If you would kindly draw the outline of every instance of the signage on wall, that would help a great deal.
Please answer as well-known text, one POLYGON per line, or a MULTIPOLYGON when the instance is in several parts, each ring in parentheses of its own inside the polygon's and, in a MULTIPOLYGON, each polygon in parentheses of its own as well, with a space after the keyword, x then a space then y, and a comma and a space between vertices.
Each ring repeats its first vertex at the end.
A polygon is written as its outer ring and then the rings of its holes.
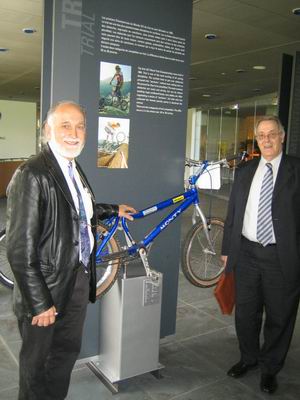
POLYGON ((130 168, 131 145, 138 133, 136 125, 147 131, 151 128, 144 121, 156 119, 160 124, 159 128, 162 132, 166 129, 178 129, 177 120, 185 115, 187 86, 187 62, 190 51, 189 32, 187 35, 187 28, 177 23, 175 18, 157 18, 157 7, 153 4, 147 12, 133 1, 130 7, 135 10, 134 16, 124 12, 117 6, 118 2, 104 1, 98 6, 101 10, 98 27, 99 56, 98 65, 99 70, 97 168, 130 168))

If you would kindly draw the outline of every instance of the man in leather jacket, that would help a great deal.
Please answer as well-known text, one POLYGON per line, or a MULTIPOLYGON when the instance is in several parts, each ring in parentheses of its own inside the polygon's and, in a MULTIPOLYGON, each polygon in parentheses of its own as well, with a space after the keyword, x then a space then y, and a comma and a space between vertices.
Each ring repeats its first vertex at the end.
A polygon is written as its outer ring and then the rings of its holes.
POLYGON ((8 189, 7 216, 7 255, 15 277, 14 310, 17 317, 22 340, 20 355, 20 365, 19 400, 63 400, 67 395, 71 372, 80 350, 83 325, 88 301, 96 302, 96 278, 94 252, 94 227, 97 220, 117 215, 132 219, 130 214, 135 212, 134 208, 124 205, 95 204, 93 193, 83 173, 75 159, 83 149, 86 135, 85 111, 77 104, 67 100, 56 104, 48 112, 44 127, 47 144, 41 152, 20 166, 14 175, 8 189), (85 220, 85 235, 84 242, 80 225, 85 220), (84 244, 88 246, 87 261, 83 257, 84 244), (70 176, 70 167, 73 172, 70 176))

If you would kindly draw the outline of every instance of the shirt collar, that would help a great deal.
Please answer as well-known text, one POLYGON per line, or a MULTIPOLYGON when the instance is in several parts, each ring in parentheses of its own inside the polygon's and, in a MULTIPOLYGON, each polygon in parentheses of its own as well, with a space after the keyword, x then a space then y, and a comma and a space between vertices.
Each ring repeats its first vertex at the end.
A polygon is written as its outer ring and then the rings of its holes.
POLYGON ((60 155, 55 148, 55 147, 51 141, 49 141, 48 144, 50 148, 58 162, 61 167, 67 168, 70 162, 71 161, 73 168, 76 166, 74 158, 73 160, 68 160, 68 159, 60 155))
POLYGON ((272 167, 278 167, 282 158, 282 153, 283 155, 282 151, 280 154, 270 161, 266 160, 263 156, 261 156, 261 160, 260 163, 263 164, 264 167, 266 163, 271 163, 272 165, 272 167))

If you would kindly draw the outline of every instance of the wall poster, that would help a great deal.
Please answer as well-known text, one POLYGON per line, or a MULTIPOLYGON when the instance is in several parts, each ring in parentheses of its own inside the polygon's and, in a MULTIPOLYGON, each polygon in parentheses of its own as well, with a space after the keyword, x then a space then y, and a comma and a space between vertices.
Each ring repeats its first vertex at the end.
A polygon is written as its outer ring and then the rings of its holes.
POLYGON ((128 168, 129 127, 129 119, 125 116, 128 116, 130 109, 131 77, 131 66, 114 63, 100 62, 99 93, 99 113, 98 136, 98 143, 97 166, 111 168, 128 168))
POLYGON ((162 122, 162 127, 168 122, 171 127, 185 110, 186 72, 186 62, 189 51, 189 43, 185 30, 178 29, 178 25, 166 21, 165 17, 154 15, 142 15, 134 6, 131 10, 136 10, 133 16, 129 11, 129 2, 126 11, 116 8, 117 2, 102 1, 99 5, 100 15, 98 27, 99 31, 99 80, 98 141, 97 168, 109 168, 126 169, 130 168, 131 141, 133 132, 134 121, 140 120, 139 114, 157 116, 162 122))

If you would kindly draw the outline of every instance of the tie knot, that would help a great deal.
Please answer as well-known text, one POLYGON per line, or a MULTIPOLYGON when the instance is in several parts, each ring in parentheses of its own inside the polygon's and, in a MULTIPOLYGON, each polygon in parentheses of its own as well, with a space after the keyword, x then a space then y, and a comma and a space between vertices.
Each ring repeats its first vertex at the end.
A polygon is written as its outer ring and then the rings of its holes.
POLYGON ((272 164, 271 163, 267 163, 265 164, 269 170, 272 170, 272 164))
POLYGON ((74 174, 73 165, 71 161, 68 163, 68 169, 69 175, 72 180, 74 179, 74 174))

